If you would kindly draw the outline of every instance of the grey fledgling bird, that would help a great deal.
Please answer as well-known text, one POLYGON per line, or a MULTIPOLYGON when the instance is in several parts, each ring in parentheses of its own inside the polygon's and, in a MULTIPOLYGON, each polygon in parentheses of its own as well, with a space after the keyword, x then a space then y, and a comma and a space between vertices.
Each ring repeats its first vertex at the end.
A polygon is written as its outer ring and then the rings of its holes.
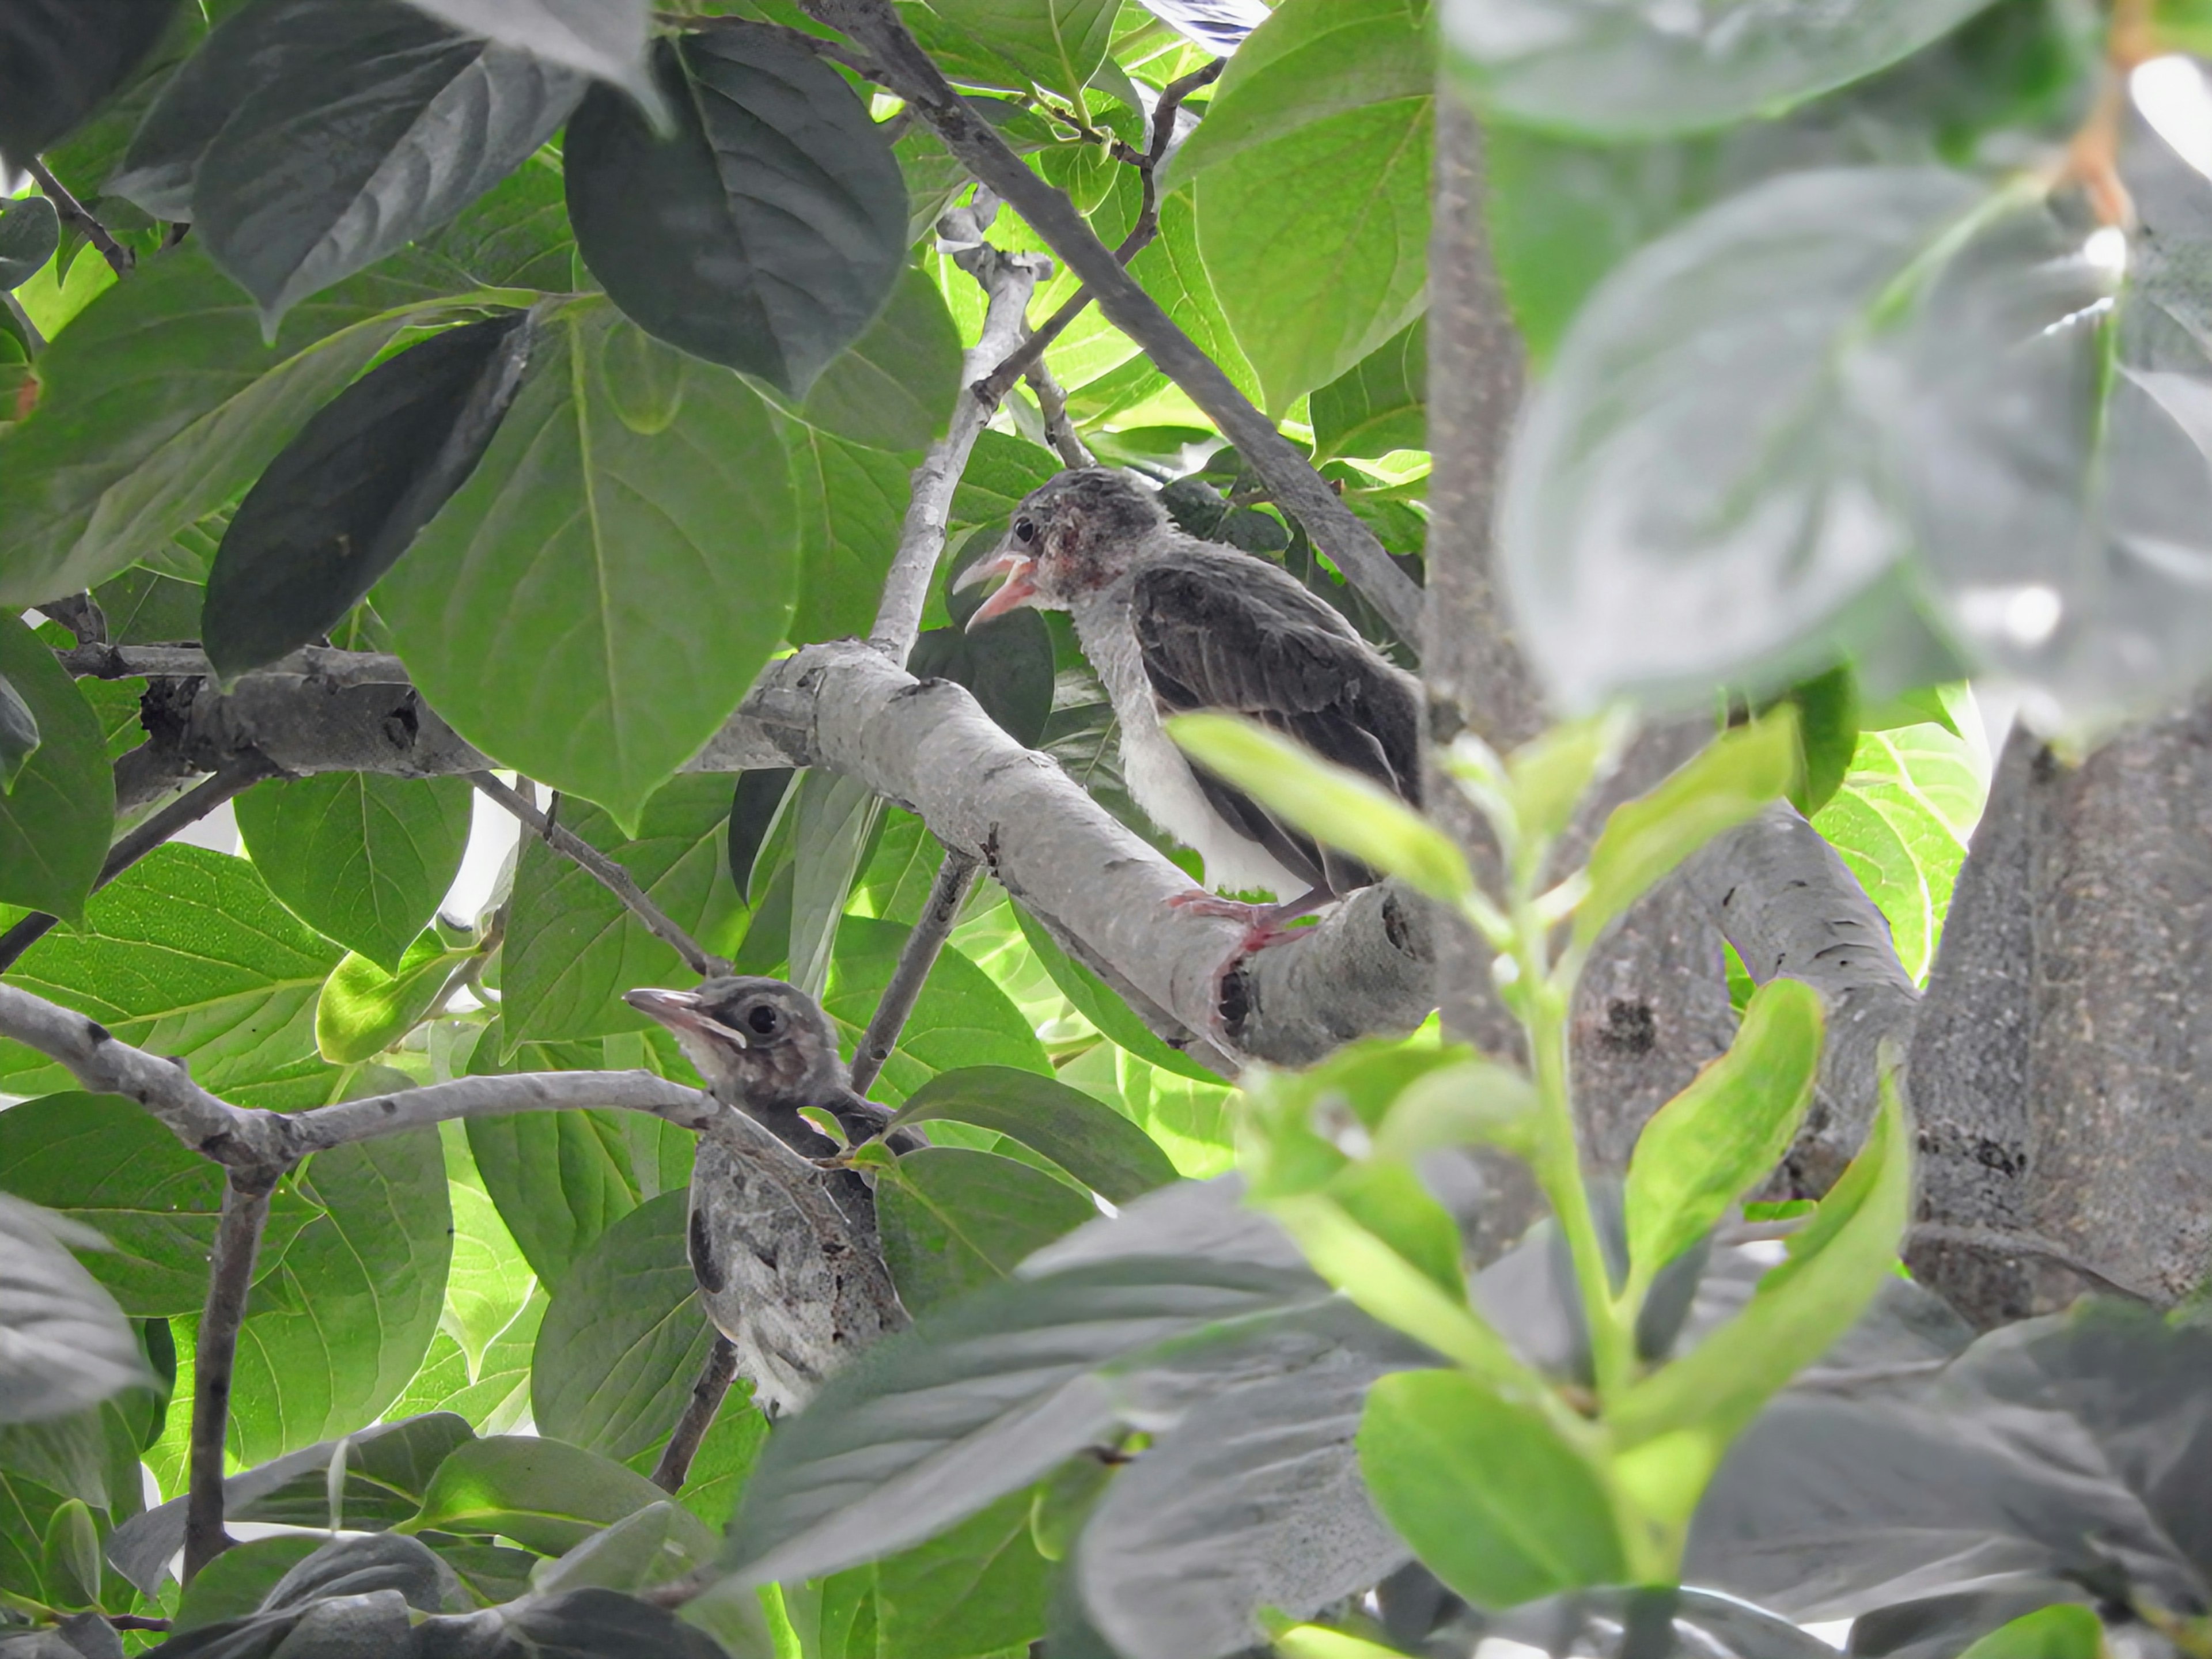
MULTIPOLYGON (((880 1335, 907 1322, 881 1261, 872 1189, 856 1170, 812 1168, 840 1149, 799 1114, 809 1106, 831 1112, 854 1145, 883 1133, 891 1114, 853 1091, 828 1016, 798 988, 774 979, 725 975, 688 991, 641 989, 627 993, 626 1002, 669 1028, 714 1096, 768 1129, 799 1158, 768 1158, 714 1134, 702 1134, 690 1191, 686 1243, 708 1318, 735 1346, 740 1371, 754 1382, 756 1400, 774 1412, 801 1406, 831 1370, 880 1335)), ((893 1146, 920 1144, 902 1130, 893 1146)))
POLYGON ((1160 827, 1202 854, 1207 882, 1218 890, 1270 890, 1282 902, 1260 908, 1188 895, 1183 904, 1248 922, 1247 951, 1278 937, 1283 923, 1376 879, 1367 867, 1306 836, 1212 774, 1192 765, 1163 731, 1162 716, 1197 709, 1231 711, 1257 720, 1419 805, 1421 702, 1417 682, 1372 648, 1337 611, 1272 562, 1176 529, 1152 491, 1129 475, 1098 467, 1062 472, 1020 502, 1005 547, 962 575, 962 586, 1001 574, 1004 584, 974 613, 969 628, 1022 606, 1069 611, 1085 653, 1100 676, 1119 719, 1124 774, 1133 796, 1160 827))

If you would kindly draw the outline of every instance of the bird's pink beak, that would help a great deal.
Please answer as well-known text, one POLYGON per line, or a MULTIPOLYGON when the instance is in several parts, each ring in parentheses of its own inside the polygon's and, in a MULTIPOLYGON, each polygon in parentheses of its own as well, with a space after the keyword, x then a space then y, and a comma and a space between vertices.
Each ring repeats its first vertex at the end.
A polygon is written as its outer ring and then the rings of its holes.
POLYGON ((1033 556, 1010 549, 969 567, 954 585, 956 592, 1001 574, 1006 581, 971 615, 964 631, 972 632, 980 625, 1018 608, 1034 604, 1039 595, 1036 581, 1036 561, 1033 556))
POLYGON ((623 994, 626 1004, 678 1033, 689 1033, 707 1040, 733 1041, 738 1048, 749 1047, 744 1035, 704 1015, 698 998, 694 993, 654 988, 637 988, 623 994))

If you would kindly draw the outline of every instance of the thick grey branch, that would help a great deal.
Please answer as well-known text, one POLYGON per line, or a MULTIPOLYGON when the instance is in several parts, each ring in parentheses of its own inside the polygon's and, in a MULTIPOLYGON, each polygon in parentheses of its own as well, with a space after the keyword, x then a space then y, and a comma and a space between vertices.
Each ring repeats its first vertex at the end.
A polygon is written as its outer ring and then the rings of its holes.
POLYGON ((659 1116, 684 1128, 702 1133, 713 1128, 726 1109, 710 1096, 642 1070, 617 1072, 554 1072, 473 1077, 341 1103, 282 1117, 283 1141, 293 1156, 440 1122, 546 1109, 625 1109, 659 1116))
POLYGON ((209 1291, 197 1333, 183 1574, 185 1583, 233 1542, 225 1528, 223 1464, 237 1341, 277 1171, 268 1169, 228 1170, 222 1212, 211 1259, 209 1291))
POLYGON ((1263 481, 1275 503, 1298 518, 1315 541, 1405 639, 1418 639, 1422 605, 1420 591, 1308 462, 1125 270, 1065 196, 1037 176, 960 96, 912 36, 889 0, 803 0, 807 13, 857 41, 872 53, 890 88, 920 112, 957 159, 1011 204, 1095 294, 1103 313, 1210 416, 1263 481))
POLYGON ((118 276, 127 276, 135 266, 135 252, 119 245, 106 228, 41 161, 34 157, 25 162, 25 168, 64 222, 75 227, 102 256, 118 276))
POLYGON ((501 782, 489 771, 471 771, 468 775, 471 784, 544 839, 554 850, 580 866, 616 896, 653 933, 673 947, 692 971, 706 978, 729 972, 727 962, 708 952, 658 906, 621 865, 544 815, 519 793, 501 782))
POLYGON ((895 970, 854 1051, 851 1065, 851 1086, 864 1096, 896 1046, 900 1035, 973 886, 980 867, 978 860, 964 853, 951 850, 945 855, 922 911, 902 949, 895 970))

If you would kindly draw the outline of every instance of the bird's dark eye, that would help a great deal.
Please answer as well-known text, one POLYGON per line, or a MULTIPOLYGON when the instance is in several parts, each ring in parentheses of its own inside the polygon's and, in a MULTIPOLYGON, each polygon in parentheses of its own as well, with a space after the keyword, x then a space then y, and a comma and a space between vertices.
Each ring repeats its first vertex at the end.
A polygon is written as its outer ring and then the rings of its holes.
POLYGON ((1018 520, 1014 527, 1014 532, 1017 539, 1025 544, 1034 542, 1036 535, 1036 526, 1032 520, 1024 518, 1018 520))
POLYGON ((781 1024, 779 1013, 771 1005, 761 1004, 754 1006, 745 1016, 746 1023, 752 1031, 763 1036, 774 1034, 781 1024))

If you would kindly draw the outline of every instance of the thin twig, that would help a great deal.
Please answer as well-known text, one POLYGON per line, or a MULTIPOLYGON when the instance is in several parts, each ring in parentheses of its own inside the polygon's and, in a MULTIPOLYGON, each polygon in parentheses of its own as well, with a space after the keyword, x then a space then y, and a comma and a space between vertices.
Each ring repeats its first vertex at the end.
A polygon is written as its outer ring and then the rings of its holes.
MULTIPOLYGON (((1172 143, 1179 109, 1188 95, 1219 78, 1226 61, 1218 59, 1170 84, 1163 91, 1152 113, 1152 130, 1146 150, 1141 155, 1117 143, 1113 153, 1139 169, 1142 193, 1139 214, 1130 232, 1114 250, 1114 258, 1124 267, 1157 237, 1158 225, 1158 172, 1172 143)), ((976 386, 977 396, 994 404, 1041 361, 1044 354, 1091 302, 1092 291, 1086 284, 1061 306, 1000 368, 976 386)))
POLYGON ((718 1334, 688 1399, 686 1407, 649 1480, 665 1492, 674 1494, 684 1485, 696 1455, 733 1382, 737 1370, 737 1351, 728 1339, 718 1334))
POLYGON ((1105 315, 1204 411, 1331 561, 1406 641, 1419 640, 1424 599, 1419 589, 1302 455, 1101 243, 1066 195, 1042 179, 958 94, 910 33, 890 0, 800 0, 805 12, 865 46, 884 71, 886 85, 915 107, 972 176, 998 191, 1095 295, 1105 315))
MULTIPOLYGON (((898 545, 884 581, 869 643, 902 667, 912 648, 932 580, 945 544, 952 499, 976 440, 999 401, 963 395, 957 400, 945 435, 933 444, 911 477, 911 492, 898 545)), ((964 357, 963 384, 988 366, 996 366, 1020 345, 1027 307, 1036 283, 1050 273, 1050 260, 1036 254, 1008 254, 982 240, 998 207, 995 195, 979 190, 974 206, 950 210, 939 220, 940 234, 955 247, 952 258, 982 285, 988 297, 986 319, 977 344, 964 357)))
MULTIPOLYGON (((185 829, 204 817, 253 784, 273 775, 276 769, 251 752, 149 817, 115 843, 92 886, 96 891, 185 829)), ((57 924, 55 915, 35 911, 21 918, 0 936, 0 973, 10 969, 27 948, 57 924)))
POLYGON ((201 1569, 233 1544, 224 1525, 223 1455, 227 1437, 236 1345, 277 1171, 261 1169, 228 1171, 222 1214, 213 1250, 208 1297, 197 1334, 183 1577, 188 1585, 201 1569))
POLYGON ((135 252, 119 244, 96 216, 90 213, 39 159, 33 157, 26 164, 26 169, 64 221, 76 227, 89 243, 100 252, 118 277, 128 276, 135 266, 135 252))
POLYGON ((981 862, 957 850, 946 852, 921 915, 904 944, 892 976, 853 1055, 851 1082, 854 1091, 864 1095, 890 1056, 976 878, 981 862))
POLYGON ((728 962, 705 951, 689 933, 665 914, 621 865, 549 818, 525 798, 486 771, 466 774, 471 785, 542 837, 556 852, 580 866, 607 888, 655 935, 673 947, 692 971, 706 978, 729 973, 728 962))
POLYGON ((1066 465, 1073 469, 1094 466, 1096 459, 1068 418, 1066 391, 1058 383, 1048 366, 1041 360, 1031 366, 1025 378, 1036 396, 1048 439, 1066 465))

